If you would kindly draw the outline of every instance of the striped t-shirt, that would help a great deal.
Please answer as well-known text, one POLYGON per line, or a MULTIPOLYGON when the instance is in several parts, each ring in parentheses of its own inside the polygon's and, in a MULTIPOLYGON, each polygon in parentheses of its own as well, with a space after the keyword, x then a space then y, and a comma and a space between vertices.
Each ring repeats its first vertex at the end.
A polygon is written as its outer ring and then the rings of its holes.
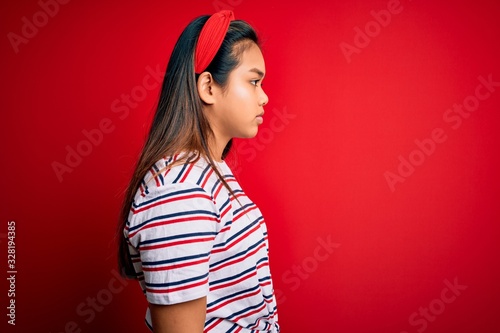
MULTIPOLYGON (((135 197, 124 233, 129 242, 129 249, 140 284, 149 302, 155 304, 175 304, 207 296, 205 332, 279 332, 275 299, 269 266, 267 231, 261 212, 243 191, 225 162, 214 162, 237 198, 229 193, 205 159, 201 158, 196 163, 186 163, 165 169, 175 161, 176 157, 159 160, 150 170, 150 174, 145 177, 135 197)), ((149 308, 146 313, 146 324, 152 329, 149 308)))

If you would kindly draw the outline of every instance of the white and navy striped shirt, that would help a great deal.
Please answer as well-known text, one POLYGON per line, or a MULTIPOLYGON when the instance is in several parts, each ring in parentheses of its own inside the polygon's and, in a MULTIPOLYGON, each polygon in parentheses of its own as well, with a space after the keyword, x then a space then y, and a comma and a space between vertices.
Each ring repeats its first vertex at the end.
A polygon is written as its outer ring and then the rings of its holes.
MULTIPOLYGON (((129 249, 139 281, 148 301, 155 304, 173 304, 188 301, 207 296, 205 332, 280 332, 277 321, 276 302, 269 267, 267 229, 261 213, 257 207, 245 194, 225 162, 216 162, 217 167, 237 197, 232 196, 217 177, 212 167, 201 157, 197 162, 178 165, 166 169, 167 165, 176 161, 175 157, 160 160, 153 166, 143 182, 135 197, 124 233, 129 242, 129 249)), ((152 329, 149 308, 146 314, 146 323, 152 329)))

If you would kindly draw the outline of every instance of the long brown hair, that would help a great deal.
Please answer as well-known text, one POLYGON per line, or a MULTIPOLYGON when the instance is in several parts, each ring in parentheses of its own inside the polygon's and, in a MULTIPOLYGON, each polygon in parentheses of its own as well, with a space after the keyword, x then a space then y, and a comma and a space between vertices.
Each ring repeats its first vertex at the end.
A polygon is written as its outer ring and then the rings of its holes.
MULTIPOLYGON (((203 113, 203 105, 198 93, 196 84, 198 77, 194 71, 194 52, 198 36, 204 24, 210 16, 201 16, 190 23, 184 30, 178 40, 172 52, 167 68, 155 114, 147 137, 130 182, 126 190, 117 230, 118 240, 118 262, 121 274, 127 277, 135 277, 135 272, 129 254, 127 239, 123 235, 133 201, 140 184, 152 166, 163 157, 170 156, 183 152, 190 152, 194 154, 194 160, 188 162, 194 162, 203 156, 213 167, 215 159, 211 154, 208 145, 209 140, 213 135, 210 125, 203 113)), ((207 69, 218 84, 224 88, 227 83, 229 75, 239 64, 241 55, 250 44, 244 41, 250 41, 258 45, 257 35, 249 24, 239 19, 231 22, 221 47, 207 69)), ((214 169, 215 173, 227 189, 232 192, 227 183, 216 167, 214 169)), ((232 143, 232 139, 225 148, 222 156, 223 160, 228 153, 232 143)), ((186 153, 183 162, 192 155, 186 153)))

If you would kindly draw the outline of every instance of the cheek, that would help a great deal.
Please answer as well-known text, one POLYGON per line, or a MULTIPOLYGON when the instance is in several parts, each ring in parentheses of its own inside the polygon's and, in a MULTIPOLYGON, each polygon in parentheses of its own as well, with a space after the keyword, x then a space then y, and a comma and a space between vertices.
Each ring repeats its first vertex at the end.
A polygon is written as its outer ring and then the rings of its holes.
POLYGON ((247 100, 251 98, 251 87, 247 87, 243 84, 239 85, 236 85, 232 87, 231 92, 232 100, 237 103, 238 101, 243 100, 247 100))

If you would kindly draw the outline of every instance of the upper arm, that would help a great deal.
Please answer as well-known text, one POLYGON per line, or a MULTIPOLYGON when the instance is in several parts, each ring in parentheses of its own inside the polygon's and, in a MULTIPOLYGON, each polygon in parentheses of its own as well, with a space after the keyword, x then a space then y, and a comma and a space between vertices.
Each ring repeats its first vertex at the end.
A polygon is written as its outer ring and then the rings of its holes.
POLYGON ((204 328, 206 313, 206 297, 202 297, 191 301, 169 305, 159 305, 150 303, 149 305, 154 333, 202 333, 204 328))
POLYGON ((169 305, 193 300, 201 298, 208 294, 209 257, 219 228, 219 213, 211 197, 201 188, 195 184, 180 183, 163 187, 158 191, 150 195, 134 207, 131 226, 128 231, 131 244, 138 252, 136 267, 142 280, 147 299, 150 303, 169 305))

